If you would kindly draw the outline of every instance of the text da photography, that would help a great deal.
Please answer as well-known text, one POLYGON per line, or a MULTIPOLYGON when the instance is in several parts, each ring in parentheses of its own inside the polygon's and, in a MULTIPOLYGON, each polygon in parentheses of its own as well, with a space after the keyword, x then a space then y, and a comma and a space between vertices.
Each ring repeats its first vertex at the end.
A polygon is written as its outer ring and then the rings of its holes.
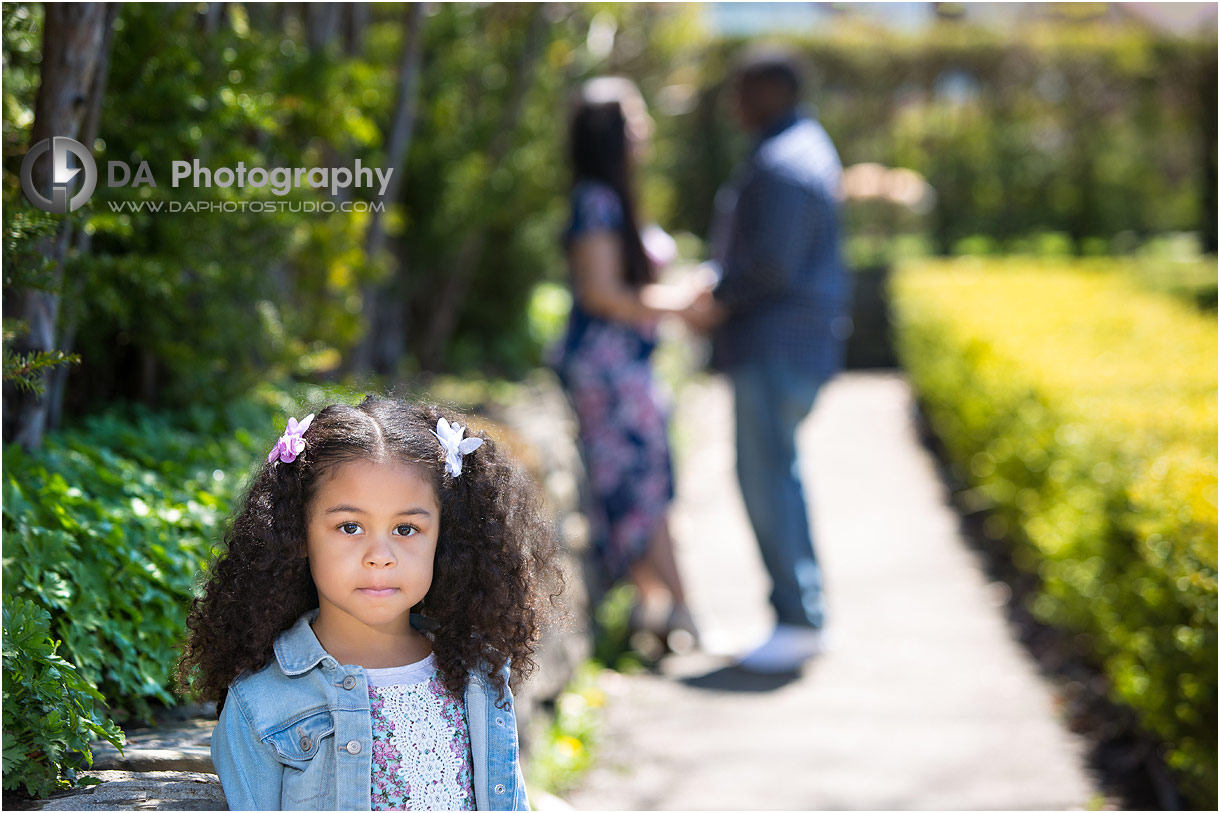
MULTIPOLYGON (((185 183, 197 188, 208 187, 269 188, 273 194, 282 196, 302 187, 328 188, 333 196, 342 188, 376 188, 379 196, 384 195, 393 172, 393 168, 366 167, 358 157, 352 167, 247 167, 244 162, 238 162, 236 167, 205 167, 196 159, 189 161, 176 160, 171 162, 171 186, 176 188, 185 183)), ((148 161, 141 161, 134 171, 125 161, 107 161, 107 182, 110 187, 158 186, 157 182, 148 161)))

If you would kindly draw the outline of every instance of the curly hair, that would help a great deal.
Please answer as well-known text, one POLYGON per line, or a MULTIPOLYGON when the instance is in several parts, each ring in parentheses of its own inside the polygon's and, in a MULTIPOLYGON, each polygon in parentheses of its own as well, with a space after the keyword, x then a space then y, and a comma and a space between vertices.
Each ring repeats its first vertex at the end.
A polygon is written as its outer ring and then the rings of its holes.
POLYGON ((224 535, 224 548, 212 563, 201 593, 192 603, 187 621, 187 637, 176 675, 181 691, 223 706, 228 686, 243 674, 261 669, 272 659, 275 639, 320 602, 306 556, 307 523, 318 487, 337 466, 356 460, 390 461, 412 465, 433 485, 442 511, 432 583, 424 599, 412 609, 428 618, 437 666, 447 690, 461 697, 471 669, 481 669, 504 700, 503 666, 510 664, 514 683, 532 673, 545 595, 554 603, 563 582, 554 560, 555 538, 536 483, 482 431, 470 433, 485 440, 477 452, 464 458, 461 477, 451 477, 444 471, 444 450, 432 432, 440 419, 467 421, 434 405, 370 396, 357 406, 331 405, 319 412, 305 433, 306 449, 292 464, 268 463, 258 468, 224 535))

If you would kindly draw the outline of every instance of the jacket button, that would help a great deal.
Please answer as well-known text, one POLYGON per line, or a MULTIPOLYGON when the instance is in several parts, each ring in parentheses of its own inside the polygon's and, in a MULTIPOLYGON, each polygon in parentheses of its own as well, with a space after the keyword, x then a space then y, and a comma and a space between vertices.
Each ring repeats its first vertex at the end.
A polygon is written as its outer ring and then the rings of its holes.
POLYGON ((346 744, 346 749, 350 755, 358 755, 361 751, 362 747, 360 741, 353 739, 346 744))
POLYGON ((311 739, 307 736, 302 736, 300 740, 300 746, 303 751, 309 751, 312 747, 312 743, 311 739))
POLYGON ((351 675, 347 675, 343 680, 341 686, 346 690, 352 690, 356 685, 357 681, 355 677, 351 675))
POLYGON ((497 717, 496 716, 495 721, 498 726, 503 727, 505 724, 503 717, 497 717))
POLYGON ((495 793, 501 795, 506 792, 506 787, 502 784, 497 784, 494 788, 495 793))

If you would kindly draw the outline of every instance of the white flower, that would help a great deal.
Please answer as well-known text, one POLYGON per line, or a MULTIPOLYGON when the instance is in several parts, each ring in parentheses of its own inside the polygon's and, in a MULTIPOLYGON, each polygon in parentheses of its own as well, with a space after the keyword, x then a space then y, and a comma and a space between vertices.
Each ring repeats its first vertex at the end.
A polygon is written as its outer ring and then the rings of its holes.
POLYGON ((462 456, 469 454, 482 445, 483 439, 473 437, 463 439, 464 428, 459 424, 450 425, 445 418, 441 417, 433 434, 437 437, 446 452, 446 470, 453 478, 460 476, 462 469, 462 456))

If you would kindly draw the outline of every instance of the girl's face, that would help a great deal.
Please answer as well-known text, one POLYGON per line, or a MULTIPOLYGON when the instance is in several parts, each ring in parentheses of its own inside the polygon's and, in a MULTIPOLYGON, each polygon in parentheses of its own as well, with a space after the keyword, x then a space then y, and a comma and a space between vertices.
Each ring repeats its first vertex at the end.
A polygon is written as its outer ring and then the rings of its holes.
POLYGON ((400 464, 353 461, 336 467, 315 494, 307 530, 307 550, 311 573, 319 595, 320 619, 359 631, 354 622, 386 632, 401 632, 409 627, 409 610, 423 598, 430 587, 441 516, 435 488, 414 468, 400 464))

